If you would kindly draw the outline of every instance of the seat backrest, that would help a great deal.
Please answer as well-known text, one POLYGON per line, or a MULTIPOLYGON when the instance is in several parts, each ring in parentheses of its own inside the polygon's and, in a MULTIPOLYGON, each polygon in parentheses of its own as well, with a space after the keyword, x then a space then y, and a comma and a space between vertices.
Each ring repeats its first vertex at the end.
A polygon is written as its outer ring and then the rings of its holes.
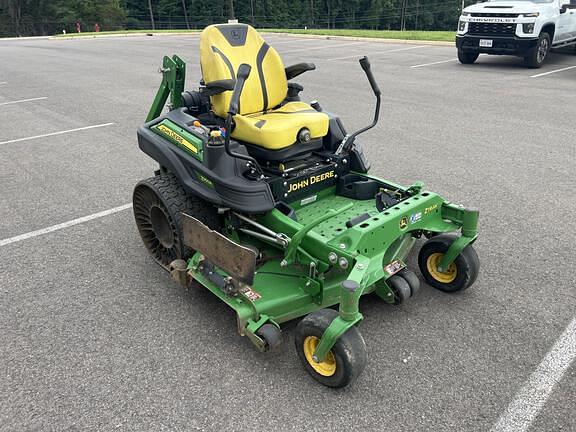
MULTIPOLYGON (((213 81, 236 78, 236 72, 241 63, 245 63, 251 66, 251 73, 245 84, 239 106, 239 114, 248 114, 265 111, 275 107, 283 101, 287 94, 287 81, 283 63, 277 51, 268 45, 254 28, 245 24, 220 24, 207 26, 201 34, 200 47, 200 57, 203 79, 206 84, 213 81)), ((218 116, 225 117, 227 112, 232 92, 226 91, 211 98, 213 109, 218 116)))

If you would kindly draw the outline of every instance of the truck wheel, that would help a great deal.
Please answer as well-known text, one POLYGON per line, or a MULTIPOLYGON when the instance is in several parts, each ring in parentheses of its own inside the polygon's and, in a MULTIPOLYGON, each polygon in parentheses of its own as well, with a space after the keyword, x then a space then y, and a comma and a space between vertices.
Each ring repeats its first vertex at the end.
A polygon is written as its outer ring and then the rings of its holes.
POLYGON ((547 33, 541 33, 536 47, 533 50, 530 55, 526 56, 524 60, 526 66, 532 68, 540 68, 544 63, 547 57, 550 50, 551 44, 550 35, 547 33))
POLYGON ((437 267, 446 252, 457 236, 450 234, 444 234, 432 238, 423 245, 418 256, 418 263, 422 274, 427 283, 431 286, 439 290, 450 293, 464 290, 471 286, 475 281, 479 273, 480 263, 478 256, 472 245, 468 245, 456 258, 454 262, 445 271, 440 272, 437 267))
POLYGON ((219 229, 221 223, 215 208, 202 200, 186 193, 176 176, 172 174, 163 174, 139 182, 134 189, 133 198, 133 208, 135 220, 144 245, 157 263, 167 269, 171 262, 177 259, 187 260, 193 255, 194 251, 184 245, 182 227, 182 212, 186 212, 213 229, 219 229))
POLYGON ((477 60, 479 56, 479 52, 466 52, 460 49, 458 51, 458 58, 461 64, 472 64, 477 60))
POLYGON ((357 328, 353 327, 348 330, 340 337, 322 362, 314 362, 313 354, 324 332, 330 324, 338 315, 337 311, 330 309, 321 309, 306 316, 297 326, 295 334, 295 344, 298 355, 308 373, 316 380, 326 386, 338 388, 346 386, 353 382, 361 374, 367 363, 367 354, 365 342, 357 328))

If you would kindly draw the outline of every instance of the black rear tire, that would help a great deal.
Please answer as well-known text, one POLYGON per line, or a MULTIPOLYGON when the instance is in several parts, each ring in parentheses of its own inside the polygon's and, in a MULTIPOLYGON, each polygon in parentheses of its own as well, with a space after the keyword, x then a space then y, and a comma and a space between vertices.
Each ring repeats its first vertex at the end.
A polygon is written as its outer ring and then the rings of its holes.
POLYGON ((544 63, 547 58, 550 51, 551 45, 551 39, 548 33, 544 32, 540 34, 539 39, 537 45, 533 50, 528 56, 524 57, 524 62, 527 67, 532 68, 540 68, 544 63))
POLYGON ((295 336, 295 344, 298 355, 308 373, 316 380, 326 386, 337 388, 345 387, 357 379, 364 369, 367 363, 367 353, 365 343, 357 327, 350 328, 338 339, 323 362, 316 364, 311 357, 311 353, 332 321, 338 316, 338 312, 331 309, 323 309, 311 313, 301 320, 296 329, 295 336))
POLYGON ((458 58, 461 64, 473 64, 477 60, 479 56, 479 52, 466 52, 460 49, 458 51, 458 58))
POLYGON ((175 175, 169 173, 159 175, 139 182, 134 189, 133 198, 133 208, 135 220, 140 234, 146 248, 157 263, 167 269, 171 262, 177 259, 187 260, 193 255, 194 251, 183 244, 182 219, 182 212, 185 212, 198 219, 211 228, 218 230, 222 227, 216 208, 195 196, 188 195, 175 175))

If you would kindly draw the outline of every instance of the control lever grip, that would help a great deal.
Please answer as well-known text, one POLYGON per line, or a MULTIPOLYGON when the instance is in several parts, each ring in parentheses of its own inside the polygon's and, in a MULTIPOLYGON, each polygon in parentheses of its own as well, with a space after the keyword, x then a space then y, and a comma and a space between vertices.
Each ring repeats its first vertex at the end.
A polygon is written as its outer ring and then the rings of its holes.
POLYGON ((247 64, 243 63, 238 67, 236 82, 230 102, 228 110, 228 114, 233 116, 238 113, 241 94, 246 80, 250 74, 251 70, 251 66, 247 64))
POLYGON ((375 79, 372 73, 371 68, 370 61, 369 63, 368 57, 364 56, 359 60, 360 64, 366 75, 368 79, 373 91, 376 96, 380 96, 381 92, 375 79))

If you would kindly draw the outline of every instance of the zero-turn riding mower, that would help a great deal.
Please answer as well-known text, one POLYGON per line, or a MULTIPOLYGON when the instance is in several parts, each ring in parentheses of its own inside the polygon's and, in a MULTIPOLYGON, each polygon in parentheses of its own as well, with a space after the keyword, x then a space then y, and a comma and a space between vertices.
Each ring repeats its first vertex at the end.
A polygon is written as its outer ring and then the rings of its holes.
POLYGON ((421 181, 406 187, 368 175, 369 166, 356 137, 376 125, 379 117, 381 94, 366 57, 359 60, 377 99, 373 123, 353 133, 347 133, 339 117, 324 111, 318 102, 302 103, 299 94, 304 88, 291 79, 316 68, 311 62, 285 67, 278 53, 251 27, 240 23, 207 26, 200 37, 201 83, 198 91, 184 91, 185 63, 177 56, 163 58, 163 79, 145 124, 138 131, 139 148, 161 165, 153 177, 136 184, 133 197, 135 219, 144 244, 156 262, 170 271, 173 278, 186 287, 196 280, 236 311, 239 333, 248 337, 260 351, 272 350, 282 342, 280 324, 304 316, 296 328, 295 340, 297 352, 306 370, 323 385, 343 388, 359 376, 367 362, 366 346, 357 326, 362 319, 359 309, 359 296, 374 293, 389 304, 402 304, 419 290, 420 283, 416 274, 406 267, 406 258, 418 238, 428 238, 419 251, 418 262, 424 280, 433 287, 446 292, 460 291, 475 283, 480 263, 472 245, 477 237, 478 211, 455 205, 425 189, 421 181), (169 111, 161 115, 167 100, 169 111))

